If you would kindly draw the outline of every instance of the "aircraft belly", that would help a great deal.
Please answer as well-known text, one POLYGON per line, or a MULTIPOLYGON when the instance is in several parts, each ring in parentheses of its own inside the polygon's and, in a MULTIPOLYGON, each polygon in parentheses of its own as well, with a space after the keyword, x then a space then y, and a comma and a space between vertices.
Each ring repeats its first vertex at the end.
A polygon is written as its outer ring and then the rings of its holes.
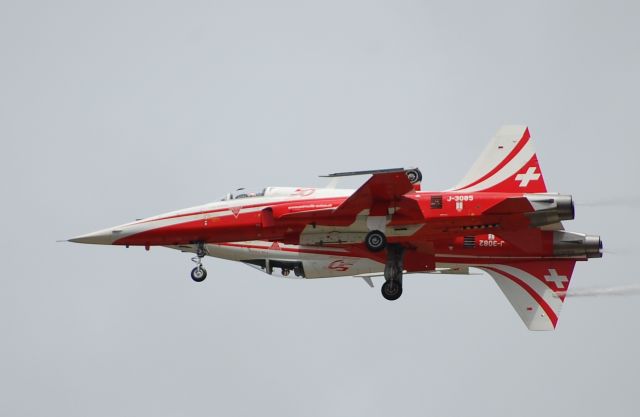
POLYGON ((323 278, 345 276, 351 276, 363 274, 378 273, 384 270, 384 264, 366 258, 330 257, 325 256, 323 259, 306 259, 302 261, 304 267, 306 278, 323 278))
POLYGON ((244 242, 221 244, 210 244, 206 246, 209 255, 224 259, 245 262, 260 260, 302 262, 306 278, 317 278, 347 276, 378 272, 384 270, 384 264, 370 259, 350 256, 344 256, 349 254, 340 248, 330 248, 290 245, 260 241, 244 242))

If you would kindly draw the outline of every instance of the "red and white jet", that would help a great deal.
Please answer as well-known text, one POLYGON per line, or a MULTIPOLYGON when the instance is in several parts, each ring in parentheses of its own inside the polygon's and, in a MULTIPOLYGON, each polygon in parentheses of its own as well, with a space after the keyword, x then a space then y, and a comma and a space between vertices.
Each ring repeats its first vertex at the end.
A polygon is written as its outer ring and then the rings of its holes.
POLYGON ((326 188, 269 187, 258 193, 230 194, 220 201, 151 217, 70 239, 79 243, 133 246, 164 246, 196 254, 191 276, 194 281, 203 281, 207 275, 201 261, 207 255, 246 263, 271 275, 276 269, 283 275, 306 279, 343 276, 361 277, 370 285, 372 276, 385 276, 381 294, 388 300, 397 300, 402 293, 404 273, 468 274, 470 267, 479 268, 492 276, 530 330, 551 330, 555 328, 576 262, 602 256, 602 243, 600 237, 565 231, 561 222, 575 218, 572 196, 548 192, 527 127, 521 126, 504 126, 498 132, 464 178, 454 188, 444 191, 420 191, 421 174, 418 169, 390 169, 331 174, 327 177, 371 175, 358 190, 326 188))

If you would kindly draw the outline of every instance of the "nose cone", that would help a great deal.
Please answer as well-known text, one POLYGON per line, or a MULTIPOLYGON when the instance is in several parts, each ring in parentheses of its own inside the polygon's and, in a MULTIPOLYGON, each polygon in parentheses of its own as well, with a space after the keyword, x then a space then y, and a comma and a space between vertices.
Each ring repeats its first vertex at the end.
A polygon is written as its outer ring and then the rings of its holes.
POLYGON ((68 240, 69 242, 90 244, 94 244, 111 245, 118 238, 121 231, 114 229, 106 229, 75 237, 68 240))

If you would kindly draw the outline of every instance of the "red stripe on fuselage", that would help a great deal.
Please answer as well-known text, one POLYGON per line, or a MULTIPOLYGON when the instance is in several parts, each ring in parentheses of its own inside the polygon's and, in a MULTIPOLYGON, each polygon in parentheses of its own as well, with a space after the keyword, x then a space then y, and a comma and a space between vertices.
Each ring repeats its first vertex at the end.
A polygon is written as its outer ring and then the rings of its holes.
POLYGON ((230 210, 230 207, 227 207, 219 209, 204 211, 192 212, 180 214, 158 218, 147 219, 137 222, 137 224, 149 223, 150 222, 165 220, 176 218, 198 215, 208 214, 217 212, 228 211, 230 210))
POLYGON ((324 202, 328 200, 339 200, 340 203, 348 197, 326 197, 328 198, 316 199, 300 199, 281 201, 263 202, 258 204, 231 206, 209 210, 199 211, 177 214, 158 218, 146 219, 137 223, 145 223, 176 218, 198 215, 202 215, 219 212, 227 211, 231 211, 231 209, 237 207, 242 210, 259 207, 266 207, 286 204, 303 202, 306 204, 310 204, 320 202, 324 202))

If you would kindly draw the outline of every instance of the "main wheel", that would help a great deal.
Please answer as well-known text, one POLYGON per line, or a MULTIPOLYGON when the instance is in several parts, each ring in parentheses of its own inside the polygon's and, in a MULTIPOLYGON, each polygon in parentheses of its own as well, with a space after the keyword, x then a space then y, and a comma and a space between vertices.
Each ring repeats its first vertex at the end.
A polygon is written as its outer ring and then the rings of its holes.
POLYGON ((382 250, 386 247, 387 242, 386 237, 383 232, 377 230, 373 230, 368 233, 365 238, 365 243, 368 249, 372 252, 378 252, 382 250))
POLYGON ((420 170, 416 168, 417 169, 406 170, 406 174, 411 184, 415 184, 421 182, 422 178, 422 175, 420 170))
POLYGON ((207 276, 207 270, 202 267, 195 267, 191 272, 191 278, 196 282, 201 282, 205 280, 207 276))
POLYGON ((393 280, 389 280, 382 285, 381 292, 384 298, 391 301, 396 300, 402 295, 402 285, 400 282, 393 280))

